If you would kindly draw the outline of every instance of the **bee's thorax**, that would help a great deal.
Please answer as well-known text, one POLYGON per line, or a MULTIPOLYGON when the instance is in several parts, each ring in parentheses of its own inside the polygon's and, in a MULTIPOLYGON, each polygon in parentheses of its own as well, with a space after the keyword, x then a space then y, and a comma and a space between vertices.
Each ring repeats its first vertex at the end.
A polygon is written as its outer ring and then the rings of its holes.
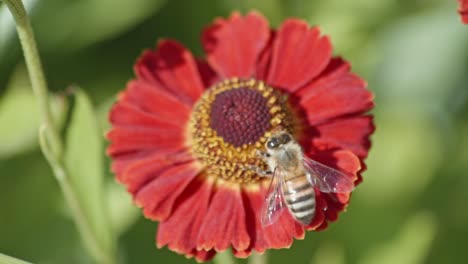
POLYGON ((276 162, 276 166, 278 166, 281 170, 290 174, 295 174, 303 172, 302 157, 303 159, 302 151, 299 145, 294 142, 285 145, 273 153, 274 158, 276 162))

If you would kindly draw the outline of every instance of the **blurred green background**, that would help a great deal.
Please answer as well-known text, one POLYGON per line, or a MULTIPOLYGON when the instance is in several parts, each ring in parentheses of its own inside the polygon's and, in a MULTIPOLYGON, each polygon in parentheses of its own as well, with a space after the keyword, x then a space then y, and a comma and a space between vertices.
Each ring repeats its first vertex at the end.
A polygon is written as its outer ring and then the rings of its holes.
MULTIPOLYGON (((198 36, 202 28, 218 16, 228 16, 232 10, 246 11, 253 8, 263 12, 275 28, 286 18, 294 15, 321 26, 323 32, 331 37, 336 53, 352 62, 354 71, 368 81, 370 89, 375 93, 377 106, 374 111, 377 130, 372 139, 373 143, 363 184, 357 188, 347 212, 324 232, 309 232, 304 241, 295 241, 291 249, 269 251, 269 263, 401 263, 466 263, 468 259, 468 43, 468 26, 462 25, 456 12, 456 1, 424 0, 413 1, 393 0, 358 0, 354 1, 332 0, 309 1, 303 0, 211 1, 171 0, 49 0, 45 1, 29 0, 25 3, 31 17, 50 88, 59 94, 72 84, 80 85, 89 95, 98 113, 103 135, 107 128, 106 113, 118 92, 133 75, 132 65, 143 49, 153 47, 159 37, 178 39, 198 55, 203 55, 198 36)), ((37 141, 38 115, 12 19, 4 4, 0 3, 0 252, 36 263, 91 263, 80 243, 79 236, 68 212, 60 189, 39 149, 37 141)), ((119 253, 130 263, 194 263, 166 249, 157 250, 154 245, 156 224, 143 218, 139 210, 133 206, 123 188, 114 182, 106 163, 106 195, 116 233, 120 236, 119 253)), ((63 101, 58 98, 53 102, 56 109, 63 108, 63 101)))

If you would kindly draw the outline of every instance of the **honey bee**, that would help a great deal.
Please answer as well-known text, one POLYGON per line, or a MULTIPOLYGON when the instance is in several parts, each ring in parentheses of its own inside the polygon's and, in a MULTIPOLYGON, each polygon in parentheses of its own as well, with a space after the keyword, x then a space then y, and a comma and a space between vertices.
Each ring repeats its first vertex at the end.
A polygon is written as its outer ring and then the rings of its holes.
POLYGON ((317 189, 322 192, 344 193, 354 191, 354 184, 350 177, 335 169, 327 166, 311 159, 305 156, 300 145, 299 145, 288 132, 280 131, 274 134, 266 141, 265 145, 266 153, 257 149, 257 154, 263 159, 268 166, 270 170, 264 171, 257 167, 252 167, 259 175, 272 178, 261 214, 261 221, 263 226, 267 226, 273 224, 280 216, 286 207, 295 220, 302 225, 306 226, 310 224, 316 212, 316 193, 317 189))

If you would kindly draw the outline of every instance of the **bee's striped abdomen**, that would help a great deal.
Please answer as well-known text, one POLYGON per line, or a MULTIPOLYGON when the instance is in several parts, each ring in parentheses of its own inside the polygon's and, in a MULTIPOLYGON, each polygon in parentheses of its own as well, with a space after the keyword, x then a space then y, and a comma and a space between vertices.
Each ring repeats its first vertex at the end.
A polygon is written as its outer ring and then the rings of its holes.
POLYGON ((310 183, 305 175, 298 175, 286 178, 283 187, 284 199, 290 212, 301 224, 306 225, 310 224, 314 216, 315 212, 316 203, 315 198, 315 193, 314 189, 310 183))

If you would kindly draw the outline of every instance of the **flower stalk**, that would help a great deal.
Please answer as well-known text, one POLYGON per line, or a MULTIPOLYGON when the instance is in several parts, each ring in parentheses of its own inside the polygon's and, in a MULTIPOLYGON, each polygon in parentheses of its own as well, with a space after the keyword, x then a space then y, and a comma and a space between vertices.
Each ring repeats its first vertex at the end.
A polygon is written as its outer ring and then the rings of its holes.
POLYGON ((220 253, 216 255, 216 256, 213 260, 214 263, 217 264, 234 264, 236 263, 234 260, 230 251, 226 250, 226 251, 220 253))
POLYGON ((62 191, 66 201, 73 214, 74 220, 87 250, 96 263, 111 264, 118 263, 114 250, 116 249, 108 248, 100 242, 100 240, 93 231, 90 221, 86 216, 77 196, 70 181, 69 174, 63 160, 64 145, 59 133, 57 126, 54 122, 51 109, 49 102, 49 95, 46 82, 32 28, 24 6, 21 0, 3 0, 14 17, 19 38, 23 51, 33 91, 38 101, 41 122, 41 126, 39 130, 39 141, 41 149, 43 153, 50 165, 62 191))
POLYGON ((267 252, 262 253, 264 254, 254 253, 249 257, 249 259, 248 264, 266 264, 267 262, 267 252))
POLYGON ((49 100, 47 86, 36 44, 32 28, 23 4, 21 0, 4 0, 14 18, 19 38, 23 51, 33 91, 38 101, 40 115, 43 124, 50 128, 47 135, 47 139, 55 157, 60 158, 62 155, 63 149, 63 145, 61 141, 51 114, 51 110, 49 106, 49 100))

